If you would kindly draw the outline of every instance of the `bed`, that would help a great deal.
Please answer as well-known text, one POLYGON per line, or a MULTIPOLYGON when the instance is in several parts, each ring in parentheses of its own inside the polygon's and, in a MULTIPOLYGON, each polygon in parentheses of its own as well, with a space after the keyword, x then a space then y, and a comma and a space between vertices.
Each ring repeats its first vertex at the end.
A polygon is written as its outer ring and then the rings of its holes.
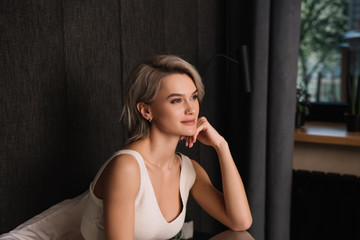
POLYGON ((80 225, 83 211, 88 194, 88 192, 84 192, 84 193, 72 199, 67 199, 53 206, 28 220, 11 231, 0 235, 0 240, 24 240, 37 239, 35 240, 44 239, 65 240, 80 239, 80 225))

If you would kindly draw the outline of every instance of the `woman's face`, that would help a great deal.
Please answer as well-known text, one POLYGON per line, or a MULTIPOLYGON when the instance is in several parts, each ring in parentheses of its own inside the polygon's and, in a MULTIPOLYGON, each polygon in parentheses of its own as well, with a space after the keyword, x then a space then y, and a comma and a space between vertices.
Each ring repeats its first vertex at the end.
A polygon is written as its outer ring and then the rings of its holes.
POLYGON ((187 74, 172 74, 163 78, 161 84, 160 89, 154 101, 150 106, 152 115, 152 130, 157 129, 167 134, 182 136, 191 136, 195 134, 199 111, 198 92, 193 80, 187 74))

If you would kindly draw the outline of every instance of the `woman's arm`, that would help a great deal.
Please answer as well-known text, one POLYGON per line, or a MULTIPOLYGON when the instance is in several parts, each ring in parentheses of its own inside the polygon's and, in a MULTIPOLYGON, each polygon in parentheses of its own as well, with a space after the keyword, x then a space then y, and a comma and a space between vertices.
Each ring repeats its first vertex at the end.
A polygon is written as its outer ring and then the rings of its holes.
POLYGON ((139 167, 136 161, 132 156, 126 155, 121 155, 110 162, 111 166, 107 167, 106 176, 104 179, 103 192, 104 220, 104 230, 105 238, 110 240, 113 239, 134 239, 135 203, 135 199, 139 189, 140 183, 140 172, 139 167))
POLYGON ((198 125, 198 133, 190 139, 188 138, 186 144, 191 147, 196 140, 197 139, 204 144, 212 146, 216 151, 219 159, 222 177, 223 193, 220 193, 212 184, 205 170, 197 163, 193 161, 194 168, 196 172, 196 179, 192 189, 191 193, 194 198, 202 208, 215 218, 231 229, 237 231, 247 230, 252 225, 252 218, 248 202, 242 180, 233 159, 227 143, 223 137, 209 124, 205 118, 200 118, 198 125))

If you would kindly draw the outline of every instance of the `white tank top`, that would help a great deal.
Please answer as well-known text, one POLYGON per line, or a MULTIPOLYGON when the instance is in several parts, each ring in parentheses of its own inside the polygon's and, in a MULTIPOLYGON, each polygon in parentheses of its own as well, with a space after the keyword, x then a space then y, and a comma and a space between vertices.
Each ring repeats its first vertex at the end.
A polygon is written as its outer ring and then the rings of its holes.
POLYGON ((140 185, 138 193, 135 200, 135 220, 134 239, 138 240, 147 239, 145 240, 156 239, 170 239, 180 232, 184 222, 186 210, 186 206, 188 198, 189 192, 195 180, 196 175, 191 160, 186 156, 181 154, 180 193, 183 207, 181 213, 173 221, 169 222, 164 218, 158 205, 154 191, 142 156, 137 152, 133 150, 120 150, 113 155, 110 159, 106 161, 97 174, 94 180, 90 185, 88 198, 82 219, 81 228, 81 233, 86 240, 97 240, 104 239, 103 216, 103 201, 95 196, 94 192, 94 188, 99 177, 109 162, 116 156, 122 154, 128 154, 134 156, 139 164, 140 172, 140 185))

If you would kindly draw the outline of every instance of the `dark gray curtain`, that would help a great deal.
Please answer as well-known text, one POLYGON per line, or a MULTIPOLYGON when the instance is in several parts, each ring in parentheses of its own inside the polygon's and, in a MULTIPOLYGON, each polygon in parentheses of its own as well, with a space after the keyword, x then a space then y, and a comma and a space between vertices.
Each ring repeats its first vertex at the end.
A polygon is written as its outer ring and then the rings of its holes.
MULTIPOLYGON (((233 131, 229 133, 234 150, 234 155, 241 159, 238 164, 240 171, 243 175, 253 216, 253 224, 250 230, 255 239, 280 240, 290 239, 290 217, 293 143, 296 86, 300 20, 300 8, 301 0, 257 0, 252 3, 241 4, 236 1, 232 1, 229 8, 230 18, 235 19, 230 25, 229 46, 229 54, 234 54, 242 43, 250 47, 250 55, 252 82, 252 93, 248 94, 244 93, 236 96, 240 101, 235 111, 234 119, 240 119, 231 125, 233 131), (252 22, 250 29, 243 25, 244 19, 235 16, 236 11, 243 11, 252 12, 246 22, 252 22)), ((234 76, 230 68, 230 77, 234 76)))
POLYGON ((253 78, 254 90, 250 98, 250 117, 249 152, 248 194, 254 217, 254 223, 251 231, 256 239, 285 240, 290 238, 290 213, 291 197, 292 163, 296 84, 300 21, 300 8, 301 0, 277 0, 269 1, 257 0, 254 8, 253 57, 253 78))

